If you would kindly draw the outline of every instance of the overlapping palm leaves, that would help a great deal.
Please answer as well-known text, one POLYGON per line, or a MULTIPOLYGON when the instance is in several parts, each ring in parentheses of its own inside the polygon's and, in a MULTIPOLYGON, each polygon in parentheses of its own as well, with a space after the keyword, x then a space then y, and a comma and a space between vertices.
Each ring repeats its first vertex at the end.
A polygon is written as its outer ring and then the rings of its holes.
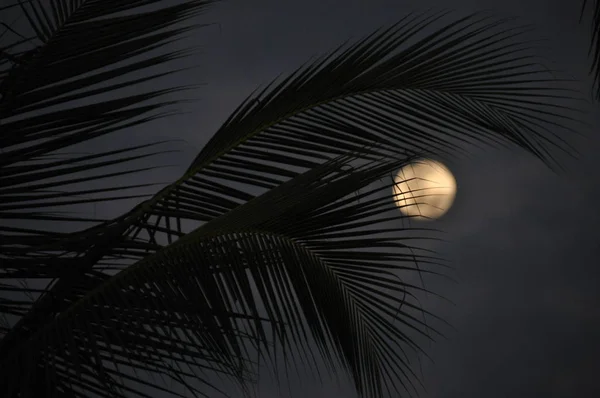
MULTIPOLYGON (((173 25, 185 21, 206 8, 210 1, 189 1, 150 11, 141 6, 158 5, 156 0, 126 2, 116 1, 62 1, 21 3, 22 10, 37 36, 35 47, 20 51, 7 47, 2 49, 4 73, 1 85, 2 147, 2 184, 0 213, 3 219, 22 220, 87 221, 79 218, 57 216, 47 210, 109 198, 89 199, 90 194, 108 194, 128 187, 67 191, 66 186, 132 173, 140 170, 128 170, 90 175, 89 171, 100 171, 110 166, 127 164, 151 156, 152 145, 140 145, 81 156, 59 156, 62 150, 162 116, 159 110, 178 101, 147 102, 184 88, 176 87, 108 98, 97 97, 128 87, 138 87, 141 83, 177 72, 177 70, 151 74, 152 68, 188 55, 188 51, 166 52, 135 60, 136 56, 149 54, 182 36, 190 27, 173 25), (110 16, 124 11, 135 12, 129 15, 110 16), (78 173, 86 173, 86 177, 77 178, 78 173), (130 58, 136 61, 122 64, 130 58), (124 75, 128 79, 117 83, 124 75)), ((14 250, 13 234, 18 234, 18 243, 25 243, 22 233, 29 234, 28 246, 38 245, 61 236, 50 234, 37 234, 19 229, 9 229, 2 240, 3 253, 14 250)))
MULTIPOLYGON (((564 128, 571 119, 567 93, 527 52, 529 44, 521 42, 523 29, 477 14, 444 24, 447 14, 409 15, 395 25, 308 64, 247 99, 220 128, 180 179, 120 217, 73 234, 6 229, 2 270, 5 278, 55 277, 60 279, 7 334, 0 345, 2 371, 15 376, 9 385, 24 395, 31 379, 43 377, 48 388, 68 391, 75 396, 134 393, 114 377, 123 373, 110 367, 120 363, 177 376, 193 374, 167 365, 172 360, 192 363, 235 376, 242 383, 250 367, 247 343, 274 358, 277 352, 269 349, 265 324, 288 358, 303 350, 310 354, 309 334, 331 366, 340 361, 352 376, 358 391, 365 396, 381 396, 381 391, 413 390, 416 379, 402 354, 405 348, 419 349, 407 329, 425 332, 428 327, 410 312, 417 310, 408 298, 415 288, 394 278, 393 270, 417 271, 415 261, 427 263, 433 259, 415 253, 405 235, 412 230, 385 231, 379 224, 400 216, 376 217, 393 210, 389 186, 371 187, 417 153, 452 154, 465 150, 465 144, 518 144, 551 165, 550 147, 561 143, 549 129, 564 128), (124 270, 112 278, 101 270, 107 263, 124 270), (351 194, 364 187, 368 190, 359 203, 351 194), (385 232, 399 233, 390 239, 385 232)), ((0 214, 15 218, 16 205, 29 204, 42 188, 40 168, 18 161, 38 159, 52 151, 116 131, 107 127, 158 107, 129 113, 117 110, 162 93, 106 101, 85 130, 78 130, 83 121, 64 111, 40 117, 24 113, 65 101, 61 95, 81 88, 82 82, 69 84, 62 70, 81 68, 84 60, 128 59, 159 20, 169 26, 204 7, 207 2, 187 2, 174 12, 98 22, 104 2, 80 2, 88 21, 66 2, 55 10, 53 24, 44 23, 40 11, 29 19, 43 44, 29 60, 12 67, 4 80, 3 109, 23 118, 3 125, 2 142, 17 148, 2 155, 2 196, 13 201, 0 214), (84 34, 86 26, 106 33, 94 56, 79 49, 68 57, 66 42, 50 38, 53 31, 63 40, 84 34), (23 81, 20 75, 48 73, 44 81, 60 83, 45 90, 23 81), (123 52, 112 53, 108 43, 122 43, 123 52), (75 26, 62 25, 69 15, 77 15, 75 26), (125 40, 139 40, 131 49, 125 40), (121 29, 136 23, 137 29, 121 29)), ((87 157, 71 158, 52 167, 67 166, 50 176, 68 176, 76 166, 101 170, 106 163, 134 161, 135 156, 117 149, 101 154, 117 160, 96 163, 87 157)), ((16 215, 25 220, 51 216, 30 209, 16 215)), ((39 208, 56 204, 57 198, 46 196, 39 208)), ((170 36, 153 35, 153 46, 170 36)), ((89 92, 70 96, 72 100, 86 98, 89 92)), ((156 1, 127 2, 135 7, 156 1)), ((116 75, 102 75, 90 85, 116 75)))
MULTIPOLYGON (((166 52, 163 47, 188 31, 190 27, 176 26, 205 9, 211 1, 188 1, 164 6, 164 2, 149 0, 132 2, 104 1, 21 2, 17 4, 37 35, 24 43, 25 47, 8 45, 3 48, 0 111, 2 122, 1 147, 0 216, 3 220, 0 243, 2 251, 2 278, 61 278, 85 262, 81 257, 90 247, 83 244, 73 250, 61 248, 42 252, 31 249, 62 239, 64 232, 58 231, 53 224, 61 221, 71 223, 98 222, 91 217, 74 216, 60 211, 82 203, 123 199, 119 191, 151 184, 114 187, 110 179, 153 168, 134 163, 152 155, 153 144, 116 148, 81 156, 69 156, 62 152, 83 143, 94 142, 95 138, 105 137, 168 114, 166 106, 173 105, 178 101, 159 101, 161 96, 183 89, 177 87, 160 90, 137 90, 133 95, 106 96, 122 88, 132 87, 177 72, 173 67, 168 72, 152 73, 153 67, 171 62, 187 55, 187 51, 166 52), (100 187, 82 188, 83 183, 105 182, 100 187), (162 8, 149 10, 143 6, 156 6, 162 3, 162 8), (141 60, 134 57, 145 54, 150 55, 141 60), (155 55, 162 46, 162 54, 155 55)), ((9 303, 4 308, 13 315, 34 314, 25 306, 14 306, 9 303)), ((88 275, 93 281, 104 280, 102 274, 88 275)), ((2 284, 1 290, 13 288, 2 284)))

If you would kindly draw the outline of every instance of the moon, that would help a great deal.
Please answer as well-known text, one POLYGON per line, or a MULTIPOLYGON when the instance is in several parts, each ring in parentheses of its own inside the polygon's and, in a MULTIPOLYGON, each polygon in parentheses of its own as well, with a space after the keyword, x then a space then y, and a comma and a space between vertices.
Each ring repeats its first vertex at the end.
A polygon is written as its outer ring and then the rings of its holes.
POLYGON ((451 207, 455 198, 457 187, 455 178, 448 168, 441 163, 430 159, 421 159, 402 167, 394 178, 393 192, 396 205, 402 213, 416 219, 423 220, 429 220, 436 219, 444 215, 451 207))

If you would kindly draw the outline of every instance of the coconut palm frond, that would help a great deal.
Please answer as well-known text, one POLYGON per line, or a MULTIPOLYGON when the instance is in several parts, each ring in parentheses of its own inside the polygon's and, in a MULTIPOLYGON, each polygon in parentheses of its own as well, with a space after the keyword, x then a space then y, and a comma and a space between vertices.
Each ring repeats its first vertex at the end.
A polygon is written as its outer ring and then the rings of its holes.
POLYGON ((127 397, 131 394, 152 398, 156 396, 136 390, 140 386, 176 396, 186 396, 165 388, 165 382, 151 380, 158 375, 167 377, 185 386, 187 380, 193 379, 195 387, 187 386, 188 390, 204 396, 208 388, 214 392, 221 391, 214 383, 214 374, 225 376, 243 389, 248 381, 253 380, 248 370, 253 368, 246 348, 229 344, 244 341, 249 347, 254 341, 242 330, 235 330, 222 326, 218 322, 228 322, 239 328, 240 323, 248 322, 248 316, 234 311, 221 311, 208 307, 215 302, 198 300, 200 292, 194 296, 192 290, 174 291, 172 282, 167 279, 158 284, 133 285, 118 289, 118 295, 112 294, 110 301, 103 296, 100 300, 88 303, 86 309, 68 322, 62 322, 49 333, 42 334, 40 338, 33 338, 30 346, 24 346, 2 359, 2 369, 8 372, 0 385, 5 396, 60 396, 64 392, 81 397, 127 397), (198 391, 198 381, 204 386, 198 391))
MULTIPOLYGON (((357 389, 367 396, 377 396, 382 388, 414 390, 405 357, 389 347, 389 339, 418 350, 418 345, 387 318, 392 308, 408 311, 407 299, 399 303, 392 293, 408 296, 404 284, 394 285, 388 271, 401 266, 397 262, 434 261, 425 256, 402 255, 385 248, 411 249, 407 242, 389 240, 363 228, 379 225, 363 219, 392 209, 391 191, 368 191, 373 195, 384 192, 387 198, 365 196, 368 205, 355 205, 345 197, 404 164, 412 155, 457 153, 482 144, 516 145, 553 165, 553 147, 570 151, 554 130, 567 129, 574 120, 571 93, 528 53, 530 44, 522 40, 525 29, 477 14, 443 24, 446 14, 413 15, 352 45, 344 46, 250 96, 229 118, 199 154, 182 177, 124 215, 75 234, 52 235, 27 242, 14 237, 5 275, 53 275, 60 278, 0 343, 0 355, 25 366, 26 361, 50 358, 66 346, 65 330, 87 330, 103 323, 85 314, 100 302, 118 309, 124 293, 141 298, 148 288, 168 301, 193 289, 200 304, 211 308, 198 322, 221 317, 212 333, 232 337, 215 352, 229 358, 246 343, 235 342, 232 316, 247 313, 252 317, 246 333, 263 350, 268 339, 263 317, 272 323, 271 333, 287 348, 309 346, 302 330, 310 330, 325 356, 331 349, 353 376, 357 389), (55 348, 51 355, 43 349, 37 358, 33 352, 44 344, 55 348), (103 269, 111 266, 122 272, 109 279, 103 269), (219 297, 225 307, 210 307, 211 297, 219 297), (389 296, 379 296, 373 286, 391 290, 389 296), (333 316, 349 336, 342 337, 333 316), (248 288, 253 284, 258 288, 258 298, 248 288), (373 161, 364 169, 356 163, 373 161), (320 278, 305 275, 308 269, 320 278)), ((103 345, 83 339, 70 355, 78 349, 101 352, 103 345)), ((107 383, 100 365, 84 364, 90 376, 107 383)), ((46 377, 67 377, 50 368, 46 377)), ((164 308, 148 301, 149 313, 164 308)), ((412 325, 422 332, 427 327, 412 325)), ((239 369, 232 361, 228 368, 239 369)))
POLYGON ((591 15, 591 37, 588 51, 588 55, 591 59, 592 63, 590 69, 590 74, 594 77, 595 99, 600 101, 600 2, 596 0, 591 1, 588 7, 588 0, 584 0, 581 9, 580 24, 587 10, 589 9, 589 13, 586 15, 591 15))
MULTIPOLYGON (((415 152, 441 153, 464 150, 466 144, 517 144, 552 165, 553 159, 550 151, 554 146, 565 150, 565 145, 552 129, 569 126, 574 112, 569 101, 571 94, 526 52, 528 44, 523 41, 523 29, 480 15, 469 16, 428 32, 444 15, 409 16, 390 28, 381 30, 355 44, 343 48, 301 68, 286 78, 249 97, 231 116, 197 157, 184 176, 117 220, 61 240, 59 250, 78 250, 103 235, 89 269, 105 258, 140 258, 181 237, 193 226, 215 219, 253 198, 259 193, 272 188, 333 156, 360 149, 370 142, 379 142, 381 150, 399 154, 415 152)), ((47 250, 57 247, 48 246, 39 248, 47 250)))
MULTIPOLYGON (((60 0, 20 2, 19 7, 37 36, 22 49, 3 47, 5 73, 0 81, 0 146, 3 150, 0 154, 0 218, 10 220, 11 230, 2 230, 1 248, 3 253, 10 253, 15 241, 25 236, 31 246, 54 241, 56 229, 39 227, 41 233, 33 233, 22 227, 24 222, 46 225, 57 222, 57 210, 68 210, 76 205, 139 197, 118 192, 144 186, 140 184, 126 184, 117 188, 109 182, 112 178, 150 170, 154 167, 136 167, 134 163, 165 151, 154 150, 153 145, 135 145, 74 156, 65 151, 107 136, 114 136, 126 128, 139 125, 172 113, 164 110, 182 101, 164 100, 164 96, 195 86, 176 87, 159 90, 143 88, 142 84, 181 71, 175 68, 163 73, 151 73, 154 68, 189 55, 187 51, 165 51, 164 47, 193 28, 181 24, 207 7, 212 1, 179 1, 166 6, 154 0, 93 2, 60 0), (136 88, 134 93, 119 90, 136 88), (146 11, 147 6, 155 6, 153 10, 146 11), (78 184, 79 189, 72 189, 73 184, 78 184)), ((103 220, 63 215, 61 223, 97 223, 103 220)), ((107 146, 101 141, 99 148, 107 146)))
POLYGON ((565 146, 548 127, 565 127, 572 118, 567 92, 553 86, 557 82, 525 52, 525 45, 517 40, 522 32, 517 28, 505 28, 502 22, 474 16, 449 24, 418 40, 413 38, 442 16, 407 18, 391 28, 383 30, 356 44, 329 55, 303 68, 246 100, 219 130, 198 156, 183 177, 129 214, 144 214, 137 225, 148 234, 155 235, 161 231, 173 231, 171 238, 176 239, 181 232, 172 227, 183 219, 202 223, 219 217, 255 196, 255 192, 270 189, 333 156, 358 150, 371 141, 381 143, 380 149, 395 153, 460 151, 459 144, 468 143, 518 144, 550 164, 553 160, 548 151, 553 145, 564 150, 565 146), (243 188, 231 189, 231 183, 236 183, 243 188))
MULTIPOLYGON (((285 79, 248 98, 234 113, 197 157, 184 176, 129 213, 137 228, 127 230, 154 236, 163 231, 168 242, 178 238, 184 232, 175 227, 183 220, 205 222, 224 214, 255 196, 253 192, 270 189, 333 156, 357 149, 374 140, 383 144, 386 150, 399 153, 422 151, 441 153, 461 149, 458 145, 466 143, 518 144, 550 164, 553 160, 548 147, 566 148, 564 143, 548 127, 564 127, 572 120, 568 89, 554 86, 558 82, 526 52, 527 46, 517 39, 524 33, 518 28, 505 28, 506 21, 491 21, 485 17, 471 16, 445 26, 418 40, 414 37, 443 16, 430 15, 425 17, 408 17, 393 27, 375 33, 366 39, 300 69, 285 79), (243 184, 243 188, 230 188, 231 183, 243 184)), ((72 242, 97 234, 93 229, 87 234, 73 235, 72 242)))
MULTIPOLYGON (((420 288, 397 278, 392 271, 421 272, 415 262, 425 265, 436 262, 435 258, 411 246, 410 229, 378 229, 385 222, 402 217, 388 195, 392 182, 372 186, 408 160, 384 159, 349 168, 342 167, 351 163, 353 156, 344 156, 317 167, 241 206, 223 217, 207 223, 170 245, 107 280, 33 335, 28 341, 5 356, 0 366, 2 372, 24 373, 29 363, 44 363, 47 375, 64 383, 69 377, 62 368, 49 364, 50 360, 72 364, 71 377, 80 372, 90 378, 89 386, 111 385, 118 392, 116 382, 104 373, 114 360, 105 346, 110 341, 112 351, 132 350, 130 366, 135 367, 140 356, 136 349, 145 340, 149 358, 160 359, 159 348, 186 343, 174 339, 187 320, 206 333, 200 347, 214 346, 219 359, 235 369, 236 350, 242 350, 246 336, 276 361, 276 350, 268 347, 271 337, 291 360, 295 360, 298 348, 308 356, 313 355, 306 332, 310 333, 330 365, 343 364, 354 378, 358 391, 368 397, 380 396, 381 388, 414 390, 414 376, 404 353, 406 349, 420 350, 416 337, 409 330, 426 337, 430 327, 417 317, 423 311, 411 299, 420 288), (231 319, 247 313, 247 335, 238 336, 240 328, 231 319), (400 237, 385 236, 385 232, 404 232, 400 237), (135 344, 130 344, 131 334, 140 335, 135 344), (359 200, 351 194, 365 188, 359 200)), ((8 377, 5 388, 19 389, 31 379, 14 380, 8 377)), ((180 349, 182 353, 193 348, 191 344, 180 349)))
MULTIPOLYGON (((195 86, 176 87, 164 89, 144 88, 143 84, 182 71, 172 62, 189 55, 189 51, 168 51, 164 47, 194 28, 182 24, 208 7, 213 2, 208 0, 178 1, 166 4, 155 0, 133 1, 18 1, 5 12, 18 10, 28 21, 34 35, 30 37, 6 24, 5 37, 0 54, 0 231, 0 278, 4 281, 23 279, 49 280, 62 278, 83 262, 81 258, 90 245, 55 251, 38 251, 34 248, 63 240, 67 231, 80 230, 93 225, 105 225, 109 220, 91 215, 76 215, 79 206, 126 199, 147 198, 149 194, 140 195, 139 191, 154 184, 115 183, 115 179, 155 170, 159 165, 138 164, 154 156, 171 152, 162 148, 166 141, 109 148, 110 144, 97 139, 119 136, 125 130, 174 113, 168 109, 182 101, 163 97, 195 86), (168 72, 156 73, 153 69, 164 64, 173 66, 168 72)), ((18 319, 35 303, 22 295, 44 295, 47 289, 26 287, 6 282, 0 288, 0 292, 15 301, 3 306, 0 311, 18 319)), ((91 272, 78 282, 80 290, 99 282, 96 273, 91 272)))

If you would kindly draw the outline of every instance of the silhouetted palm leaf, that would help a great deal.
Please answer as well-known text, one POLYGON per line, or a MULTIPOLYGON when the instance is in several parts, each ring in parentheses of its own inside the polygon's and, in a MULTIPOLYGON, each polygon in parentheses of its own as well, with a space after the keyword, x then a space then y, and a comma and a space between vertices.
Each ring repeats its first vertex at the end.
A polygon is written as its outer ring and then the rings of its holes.
MULTIPOLYGON (((595 95, 596 100, 600 100, 600 2, 597 0, 592 0, 589 5, 590 12, 592 25, 591 26, 591 36, 588 55, 591 58, 592 64, 590 68, 590 74, 593 75, 595 95)), ((582 5, 580 23, 588 7, 588 0, 584 0, 582 5)))
MULTIPOLYGON (((169 114, 159 110, 180 101, 155 101, 163 95, 179 91, 185 87, 156 90, 139 89, 132 95, 119 94, 118 89, 132 87, 174 73, 179 70, 151 74, 152 68, 186 56, 188 51, 166 52, 136 61, 134 57, 156 51, 191 29, 186 26, 173 27, 204 10, 212 1, 202 0, 172 2, 168 7, 155 0, 122 2, 118 1, 28 1, 15 4, 29 20, 36 36, 26 40, 18 40, 2 48, 0 92, 0 148, 0 220, 0 248, 3 279, 24 278, 59 278, 69 273, 76 264, 83 264, 80 256, 90 247, 85 247, 65 256, 65 251, 37 253, 32 248, 62 239, 64 235, 54 224, 61 222, 96 224, 102 220, 59 212, 78 204, 137 197, 141 195, 122 195, 119 191, 153 184, 133 184, 115 187, 112 178, 155 168, 135 166, 135 162, 166 151, 150 152, 157 143, 124 147, 78 156, 61 152, 66 148, 75 146, 169 114), (99 187, 81 187, 86 183, 101 183, 99 187), (154 7, 153 11, 143 10, 149 5, 154 7), (117 92, 118 98, 105 97, 117 92)), ((16 301, 3 304, 2 312, 22 317, 29 310, 28 304, 16 301)), ((23 286, 19 291, 39 294, 39 290, 23 286)), ((14 291, 14 285, 1 285, 0 291, 14 291)), ((90 275, 92 281, 101 280, 106 276, 90 275)))
MULTIPOLYGON (((31 363, 55 360, 73 364, 70 373, 81 372, 94 380, 80 387, 113 387, 106 391, 118 391, 118 385, 104 373, 113 358, 101 342, 110 342, 130 351, 124 358, 135 364, 155 365, 158 359, 177 359, 175 354, 161 355, 160 349, 176 343, 171 337, 176 329, 185 329, 180 319, 169 327, 169 320, 184 314, 197 328, 196 337, 185 349, 216 346, 218 353, 202 352, 198 359, 211 360, 212 354, 225 361, 229 360, 227 347, 243 347, 245 336, 238 336, 236 306, 251 320, 270 319, 274 337, 289 349, 308 348, 304 323, 316 339, 323 356, 335 364, 335 356, 354 374, 358 391, 368 396, 381 396, 380 375, 386 388, 411 387, 414 375, 401 354, 406 348, 419 349, 410 336, 392 324, 398 320, 404 327, 419 330, 428 327, 414 315, 415 305, 404 298, 419 288, 395 279, 391 269, 418 271, 412 264, 416 261, 425 264, 435 259, 411 250, 409 236, 384 237, 385 230, 376 227, 383 221, 401 218, 393 202, 389 200, 390 182, 361 194, 360 204, 351 194, 402 166, 407 160, 385 159, 346 171, 341 167, 353 159, 344 157, 311 170, 199 228, 155 254, 147 257, 99 286, 30 338, 24 350, 5 358, 3 371, 25 374, 31 363), (251 289, 251 279, 257 285, 258 297, 251 289), (397 254, 387 252, 391 246, 400 250, 397 254), (259 305, 264 305, 265 315, 258 312, 259 305), (144 360, 144 351, 154 361, 144 360)), ((260 320, 248 329, 249 337, 268 349, 265 331, 260 320)), ((69 377, 64 370, 52 367, 51 376, 62 380, 69 377)), ((10 390, 30 380, 9 380, 4 387, 10 390)))
MULTIPOLYGON (((0 217, 13 223, 24 220, 35 222, 48 221, 90 222, 90 218, 59 215, 55 210, 79 204, 135 197, 120 195, 114 191, 150 185, 138 184, 127 186, 71 189, 73 183, 106 182, 110 178, 142 171, 128 168, 132 163, 157 153, 148 151, 153 145, 138 145, 81 156, 63 155, 62 150, 170 114, 156 112, 163 108, 181 101, 148 102, 192 86, 158 90, 137 90, 136 94, 125 95, 116 91, 178 72, 176 68, 167 72, 151 74, 147 73, 150 69, 188 55, 188 51, 165 52, 137 61, 135 57, 161 48, 191 29, 187 26, 174 26, 202 11, 212 1, 202 0, 178 2, 149 11, 143 7, 160 4, 157 0, 92 2, 81 1, 33 1, 20 3, 22 10, 36 34, 37 43, 33 49, 3 48, 3 77, 0 83, 0 118, 2 122, 0 165, 2 169, 0 180, 0 217), (125 168, 117 171, 104 171, 118 165, 125 168), (115 91, 120 97, 106 98, 115 91)), ((28 235, 27 246, 34 246, 62 237, 52 229, 39 233, 14 226, 2 230, 1 248, 4 254, 12 253, 15 239, 24 244, 23 234, 28 235)))
MULTIPOLYGON (((391 269, 418 270, 406 263, 434 261, 424 255, 415 255, 401 238, 387 238, 377 223, 400 218, 389 195, 391 185, 369 189, 358 205, 350 195, 399 167, 415 155, 457 153, 465 150, 464 144, 516 144, 552 165, 551 146, 562 148, 565 144, 549 128, 567 128, 571 117, 566 93, 532 57, 525 55, 526 44, 518 40, 524 30, 484 16, 472 15, 429 31, 445 14, 411 16, 350 46, 346 46, 303 67, 247 99, 220 128, 181 178, 121 217, 77 233, 30 238, 12 237, 5 276, 64 276, 0 344, 1 371, 19 373, 41 360, 49 386, 67 383, 67 370, 53 366, 51 360, 82 362, 74 367, 92 378, 80 388, 96 391, 104 385, 116 390, 123 387, 104 373, 112 360, 104 343, 125 349, 127 341, 145 325, 169 324, 169 312, 189 302, 184 312, 192 325, 203 325, 197 341, 181 339, 182 350, 202 350, 209 368, 243 377, 247 364, 241 350, 253 341, 275 361, 277 354, 266 349, 268 339, 264 321, 272 328, 272 335, 293 359, 295 348, 308 349, 307 328, 331 366, 339 359, 351 373, 358 391, 367 396, 380 396, 384 389, 413 391, 411 369, 397 347, 419 349, 407 330, 425 333, 428 327, 411 314, 408 296, 416 287, 395 281, 391 269), (129 327, 107 333, 113 317, 119 317, 129 327), (108 263, 124 270, 111 278, 100 269, 108 263), (403 317, 400 327, 393 324, 397 311, 403 317), (243 328, 236 323, 245 316, 250 317, 243 328), (393 210, 393 216, 368 219, 393 210)), ((168 327, 149 333, 153 340, 134 338, 135 349, 128 357, 134 367, 159 366, 159 360, 177 359, 160 351, 160 344, 173 345, 168 327), (144 351, 156 355, 142 361, 144 351)), ((33 377, 6 379, 15 389, 27 385, 33 377)), ((172 328, 186 329, 180 317, 172 328)))
MULTIPOLYGON (((467 17, 440 29, 413 43, 408 40, 442 17, 434 15, 423 17, 408 17, 395 26, 377 33, 359 43, 308 65, 259 95, 250 97, 230 118, 201 152, 182 178, 117 220, 63 240, 57 250, 77 250, 94 242, 87 272, 95 265, 108 259, 140 258, 183 235, 182 221, 205 222, 222 215, 253 197, 253 192, 271 188, 331 156, 359 148, 372 140, 385 144, 389 151, 430 150, 440 152, 456 150, 462 142, 516 143, 549 162, 546 143, 558 142, 547 128, 559 126, 568 119, 567 108, 559 103, 562 94, 551 86, 557 82, 544 76, 548 73, 522 52, 527 47, 517 39, 523 29, 504 27, 502 22, 476 16, 467 17), (245 184, 248 188, 231 188, 231 182, 245 184), (98 243, 98 234, 104 239, 98 243)), ((69 302, 78 299, 71 288, 55 293, 69 302)))

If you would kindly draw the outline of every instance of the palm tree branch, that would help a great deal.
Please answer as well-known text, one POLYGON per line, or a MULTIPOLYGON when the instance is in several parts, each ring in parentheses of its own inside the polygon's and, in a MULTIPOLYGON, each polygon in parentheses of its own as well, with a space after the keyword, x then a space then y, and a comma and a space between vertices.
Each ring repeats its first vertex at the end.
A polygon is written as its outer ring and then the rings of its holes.
MULTIPOLYGON (((180 104, 184 101, 156 101, 162 97, 194 87, 193 85, 159 90, 136 89, 136 94, 107 99, 99 97, 186 70, 174 68, 165 73, 145 73, 151 68, 186 57, 191 51, 172 51, 125 64, 123 62, 159 49, 190 31, 190 26, 174 26, 205 10, 213 2, 197 0, 178 2, 146 12, 144 7, 159 5, 155 0, 124 2, 110 1, 61 1, 50 2, 35 1, 15 3, 29 20, 38 40, 36 46, 27 50, 17 50, 23 44, 32 43, 19 34, 12 44, 3 46, 3 54, 11 50, 12 66, 1 75, 0 86, 1 154, 0 200, 3 204, 0 216, 11 227, 2 231, 2 277, 7 278, 19 274, 34 277, 63 274, 52 270, 53 265, 46 269, 28 265, 35 257, 31 253, 46 254, 50 252, 34 249, 64 239, 63 234, 54 232, 58 221, 80 230, 95 224, 102 228, 106 220, 47 212, 48 207, 62 206, 68 210, 78 205, 151 196, 135 194, 112 194, 116 189, 110 182, 111 178, 150 171, 163 165, 155 164, 150 167, 130 167, 135 163, 169 151, 149 151, 152 145, 137 145, 115 150, 99 151, 87 156, 68 156, 55 162, 52 158, 61 157, 61 150, 115 134, 121 130, 173 114, 167 111, 159 112, 162 108, 180 104), (133 16, 118 16, 119 12, 134 12, 133 16), (67 202, 60 197, 80 196, 67 202), (72 189, 73 184, 84 184, 81 189, 72 189), (37 233, 31 227, 32 221, 38 227, 37 233), (120 166, 127 166, 116 172, 111 170, 120 166), (112 79, 121 79, 121 83, 111 83, 112 79)), ((80 246, 74 251, 67 247, 52 254, 68 263, 70 258, 82 255, 90 246, 80 246)), ((140 189, 140 184, 125 184, 118 189, 140 189)), ((40 266, 45 263, 37 256, 40 266)), ((106 256, 100 256, 93 265, 106 256)))
MULTIPOLYGON (((588 51, 588 55, 591 59, 590 73, 593 77, 594 81, 595 100, 600 100, 600 2, 596 0, 590 1, 591 21, 591 36, 588 51)), ((588 0, 583 0, 581 9, 580 22, 581 23, 586 10, 588 9, 588 0)))
MULTIPOLYGON (((533 67, 534 63, 515 55, 523 49, 522 44, 513 42, 517 29, 498 30, 498 23, 473 16, 451 23, 420 40, 416 36, 443 16, 436 15, 423 18, 407 18, 389 29, 379 31, 359 43, 334 52, 308 65, 250 97, 236 110, 197 157, 184 176, 126 214, 112 222, 45 246, 40 246, 38 250, 87 250, 89 262, 81 269, 81 277, 105 258, 123 252, 123 244, 136 239, 157 241, 148 252, 130 251, 131 258, 155 258, 153 253, 164 244, 155 238, 162 234, 165 241, 185 242, 187 236, 181 225, 183 221, 195 221, 214 228, 239 214, 250 214, 248 205, 256 199, 256 189, 274 189, 296 179, 306 169, 314 169, 325 159, 357 150, 364 159, 371 159, 377 154, 438 153, 459 148, 460 140, 472 143, 495 141, 514 143, 549 161, 539 149, 541 132, 531 128, 523 131, 523 120, 528 120, 540 108, 552 109, 551 99, 570 99, 565 95, 546 94, 548 79, 537 78, 547 72, 533 67), (433 94, 440 105, 432 108, 420 93, 433 94), (229 183, 242 180, 252 188, 229 188, 229 183), (377 150, 364 148, 369 141, 381 144, 377 150), (510 102, 511 95, 519 95, 519 102, 510 102), (445 128, 437 127, 434 120, 442 123, 445 128), (493 101, 503 101, 501 108, 493 101), (513 67, 520 62, 521 69, 513 67)), ((72 294, 72 280, 53 290, 57 299, 47 314, 56 314, 72 307, 94 290, 72 294)), ((557 125, 562 126, 561 116, 555 112, 557 125)), ((130 267, 121 272, 125 278, 130 267)))
MULTIPOLYGON (((393 203, 382 201, 381 196, 357 205, 345 197, 375 181, 405 163, 407 159, 374 162, 344 171, 340 166, 347 164, 352 158, 344 157, 311 170, 209 223, 107 280, 91 291, 6 357, 11 363, 37 349, 42 340, 47 346, 68 344, 58 331, 82 329, 81 322, 102 333, 107 333, 96 324, 113 331, 106 322, 113 318, 128 332, 140 337, 140 342, 150 341, 146 335, 131 325, 142 323, 159 328, 156 316, 178 310, 189 316, 201 316, 201 325, 208 328, 218 318, 220 327, 209 333, 217 343, 236 329, 226 321, 235 305, 252 319, 262 319, 257 299, 251 291, 249 270, 276 336, 289 348, 291 342, 309 351, 306 341, 298 333, 287 336, 285 325, 306 323, 322 349, 331 344, 350 368, 358 389, 369 396, 378 396, 381 366, 404 366, 394 374, 403 375, 407 383, 411 383, 406 361, 398 355, 381 355, 378 351, 390 349, 385 338, 392 338, 415 349, 416 343, 399 329, 392 326, 394 319, 419 331, 427 326, 402 308, 412 305, 387 293, 375 293, 369 285, 386 288, 393 293, 405 293, 410 284, 392 282, 390 270, 411 268, 396 266, 395 262, 427 261, 427 257, 413 254, 409 257, 386 251, 386 247, 407 248, 405 244, 395 243, 393 238, 328 239, 327 229, 337 227, 336 232, 356 228, 347 221, 364 218, 366 214, 397 212, 393 203), (365 260, 361 272, 345 267, 345 261, 365 260), (193 309, 208 299, 212 311, 204 316, 193 309), (136 308, 152 308, 152 321, 136 308), (331 206, 337 199, 346 204, 334 210, 331 206), (380 314, 363 315, 368 306, 380 314), (184 292, 186 301, 177 301, 178 292, 184 292), (354 325, 359 328, 350 335, 346 332, 354 325), (379 247, 384 251, 359 251, 379 247), (302 235, 307 232, 314 235, 311 240, 302 235), (291 298, 295 296, 299 301, 298 307, 291 298), (314 234, 324 229, 315 241, 314 234), (282 214, 273 217, 273 210, 282 214), (290 217, 300 222, 290 223, 290 217)), ((252 337, 262 344, 268 343, 261 322, 256 322, 252 337)), ((373 195, 392 188, 389 184, 369 191, 373 195)), ((163 339, 166 332, 156 330, 154 338, 163 339)), ((227 352, 224 345, 217 344, 216 352, 227 352)), ((121 347, 134 347, 122 341, 121 347)), ((375 227, 377 219, 370 221, 375 227)))
MULTIPOLYGON (((156 113, 159 109, 181 103, 181 101, 164 101, 150 105, 140 104, 189 88, 194 85, 138 93, 117 99, 100 99, 95 97, 183 71, 181 68, 139 77, 140 73, 162 64, 188 56, 190 51, 168 52, 123 65, 123 61, 163 47, 193 28, 188 26, 173 28, 206 8, 212 1, 194 0, 128 16, 111 15, 121 11, 138 11, 149 5, 158 4, 155 0, 128 2, 103 1, 101 8, 98 2, 83 1, 31 2, 27 5, 20 2, 23 11, 38 34, 42 44, 20 56, 20 60, 0 82, 0 115, 2 126, 0 164, 7 173, 2 173, 2 186, 9 190, 14 186, 14 172, 19 171, 18 181, 39 183, 20 187, 24 191, 37 195, 37 187, 43 180, 65 176, 61 183, 53 182, 55 187, 82 181, 69 176, 76 168, 71 165, 65 168, 52 167, 45 170, 46 176, 37 173, 45 158, 60 150, 113 134, 122 129, 151 121, 172 114, 168 112, 156 113), (93 103, 73 107, 73 101, 91 100, 93 103), (127 77, 126 81, 111 85, 111 79, 127 77), (56 106, 68 106, 70 109, 57 109, 56 106), (51 4, 52 12, 46 10, 51 4)), ((121 152, 120 159, 92 164, 81 158, 83 166, 100 171, 119 162, 127 163, 142 160, 144 156, 126 156, 131 151, 144 149, 140 147, 121 152)), ((105 156, 120 156, 108 151, 105 156)), ((26 221, 28 213, 20 214, 26 221)), ((6 195, 3 188, 0 196, 6 195)))

